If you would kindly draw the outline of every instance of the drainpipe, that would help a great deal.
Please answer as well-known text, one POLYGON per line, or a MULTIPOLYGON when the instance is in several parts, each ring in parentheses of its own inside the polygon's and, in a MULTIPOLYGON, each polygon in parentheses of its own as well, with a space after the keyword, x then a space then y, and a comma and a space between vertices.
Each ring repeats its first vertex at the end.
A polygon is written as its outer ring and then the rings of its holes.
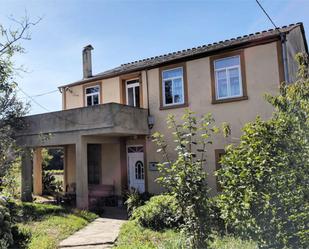
POLYGON ((284 79, 286 83, 289 83, 289 76, 288 67, 287 54, 286 37, 286 33, 280 33, 281 42, 282 46, 282 56, 284 71, 284 79))
POLYGON ((150 113, 149 97, 149 92, 148 77, 148 70, 146 69, 145 71, 146 75, 146 79, 147 95, 147 105, 148 109, 147 107, 148 113, 148 125, 150 131, 153 127, 154 123, 154 118, 150 113))

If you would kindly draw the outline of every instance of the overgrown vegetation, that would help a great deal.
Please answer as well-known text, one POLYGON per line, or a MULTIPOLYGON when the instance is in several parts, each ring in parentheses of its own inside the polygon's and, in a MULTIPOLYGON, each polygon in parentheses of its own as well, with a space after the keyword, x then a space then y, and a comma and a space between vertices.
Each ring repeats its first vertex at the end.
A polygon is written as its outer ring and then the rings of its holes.
MULTIPOLYGON (((143 227, 138 224, 138 222, 133 220, 125 223, 121 228, 115 249, 187 249, 185 236, 179 232, 171 229, 160 231, 156 231, 149 229, 143 227)), ((255 249, 258 247, 254 242, 242 240, 241 239, 229 236, 219 237, 221 236, 214 236, 214 240, 209 244, 209 248, 216 249, 255 249)))
POLYGON ((64 207, 47 204, 23 203, 10 202, 10 210, 14 219, 15 225, 13 233, 14 241, 15 242, 14 247, 21 248, 38 249, 36 248, 45 249, 55 249, 60 241, 86 225, 97 217, 95 214, 85 211, 81 211, 63 208, 64 207))
POLYGON ((128 216, 131 217, 131 216, 134 211, 134 210, 143 205, 150 199, 152 195, 151 194, 147 192, 141 193, 140 192, 136 190, 131 190, 133 191, 128 192, 126 197, 127 199, 125 202, 125 204, 127 208, 128 216))
POLYGON ((6 202, 5 200, 0 198, 0 248, 6 248, 13 243, 12 226, 11 215, 9 210, 6 204, 6 202))
POLYGON ((281 94, 277 96, 267 96, 267 101, 274 106, 275 110, 271 119, 264 121, 259 118, 245 126, 238 146, 227 146, 226 154, 221 161, 223 166, 219 173, 223 190, 221 201, 222 214, 228 225, 234 228, 236 233, 245 238, 251 238, 259 242, 259 248, 309 248, 309 203, 308 199, 309 187, 309 89, 308 66, 308 58, 298 54, 297 58, 300 63, 299 78, 295 83, 288 85, 283 84, 280 89, 281 94))
MULTIPOLYGON (((175 119, 175 116, 169 115, 167 123, 169 128, 173 130, 173 133, 177 155, 174 161, 168 152, 167 145, 164 139, 164 135, 157 132, 153 135, 154 142, 156 142, 159 148, 157 152, 161 152, 164 158, 164 163, 158 165, 160 176, 157 180, 166 190, 167 192, 175 198, 179 207, 178 209, 179 215, 183 218, 184 222, 181 227, 187 238, 188 245, 192 248, 207 248, 211 233, 209 202, 207 180, 207 174, 204 168, 206 164, 206 159, 207 145, 211 143, 212 135, 220 131, 213 125, 214 121, 210 114, 203 116, 199 121, 192 111, 186 110, 182 118, 183 124, 178 124, 175 119)), ((225 125, 225 130, 229 130, 225 125)))
POLYGON ((54 157, 54 155, 50 153, 49 149, 42 149, 42 160, 43 158, 42 165, 43 171, 42 178, 43 190, 43 194, 48 195, 53 195, 57 192, 61 192, 63 189, 63 181, 57 179, 55 176, 54 172, 50 170, 48 170, 51 166, 51 162, 53 161, 54 157))
POLYGON ((147 228, 150 228, 154 230, 163 230, 169 228, 177 228, 182 222, 182 217, 179 216, 178 211, 178 204, 176 200, 173 196, 169 195, 159 195, 153 197, 143 205, 134 210, 131 218, 136 221, 141 225, 147 228))
POLYGON ((17 84, 15 80, 16 69, 13 62, 13 56, 17 53, 22 53, 24 50, 17 42, 23 39, 31 39, 28 32, 31 25, 33 25, 26 16, 25 20, 19 21, 14 20, 15 25, 17 23, 20 27, 19 29, 7 28, 0 24, 0 186, 2 182, 2 179, 17 157, 19 151, 15 143, 14 134, 16 131, 24 127, 24 123, 21 118, 21 117, 25 115, 27 111, 27 106, 17 98, 17 84))

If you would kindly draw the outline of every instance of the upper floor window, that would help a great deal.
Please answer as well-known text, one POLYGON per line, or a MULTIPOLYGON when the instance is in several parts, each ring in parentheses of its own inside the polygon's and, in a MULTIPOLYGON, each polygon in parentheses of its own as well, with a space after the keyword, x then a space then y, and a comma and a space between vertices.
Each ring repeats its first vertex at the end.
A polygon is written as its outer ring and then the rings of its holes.
POLYGON ((240 56, 235 56, 216 60, 214 61, 214 65, 216 82, 216 95, 217 99, 222 99, 227 98, 238 97, 242 96, 241 77, 240 56))
POLYGON ((163 70, 162 73, 162 84, 163 106, 169 106, 173 105, 184 104, 184 84, 183 67, 177 67, 179 68, 175 68, 167 70, 163 70))
POLYGON ((213 103, 218 103, 222 102, 238 100, 247 99, 246 92, 245 78, 244 65, 244 56, 242 51, 236 51, 228 54, 211 57, 212 85, 213 103))
POLYGON ((93 86, 85 88, 85 98, 86 106, 90 106, 100 104, 100 86, 98 85, 94 86, 93 86))
POLYGON ((133 79, 135 80, 127 80, 126 83, 126 97, 127 103, 125 104, 136 107, 140 107, 140 84, 138 79, 133 79))

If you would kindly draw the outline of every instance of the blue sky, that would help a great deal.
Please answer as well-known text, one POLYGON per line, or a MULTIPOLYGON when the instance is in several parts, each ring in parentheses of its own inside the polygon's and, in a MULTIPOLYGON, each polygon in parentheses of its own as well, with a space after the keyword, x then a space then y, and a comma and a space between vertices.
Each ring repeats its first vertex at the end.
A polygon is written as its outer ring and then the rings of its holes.
MULTIPOLYGON (((31 30, 33 40, 21 42, 27 52, 15 57, 16 65, 24 65, 28 72, 21 75, 17 80, 21 88, 30 95, 35 95, 54 90, 60 85, 73 82, 82 78, 81 53, 83 47, 88 44, 93 44, 93 73, 98 73, 127 62, 209 43, 263 30, 273 28, 254 0, 216 0, 194 1, 141 1, 65 0, 27 0, 23 1, 7 0, 0 0, 0 24, 11 25, 8 16, 12 15, 16 18, 22 17, 26 10, 31 18, 43 17, 42 21, 31 30)), ((278 26, 299 22, 304 23, 308 40, 309 28, 309 0, 259 0, 272 17, 278 26)), ((61 109, 61 94, 56 92, 51 94, 35 98, 41 105, 52 111, 61 109)), ((31 114, 40 113, 47 111, 32 102, 31 114)))

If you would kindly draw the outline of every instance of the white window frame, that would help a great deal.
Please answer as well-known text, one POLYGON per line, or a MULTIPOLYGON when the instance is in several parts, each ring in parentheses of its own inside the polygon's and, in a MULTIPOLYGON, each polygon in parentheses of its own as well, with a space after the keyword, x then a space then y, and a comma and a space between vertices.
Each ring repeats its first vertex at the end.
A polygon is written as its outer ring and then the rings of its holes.
MULTIPOLYGON (((133 106, 136 107, 136 95, 135 93, 137 85, 139 87, 139 91, 141 90, 140 85, 139 78, 135 78, 135 79, 126 80, 125 82, 126 86, 126 104, 129 105, 128 93, 128 89, 130 88, 134 88, 133 97, 133 106), (136 83, 128 84, 126 83, 131 81, 137 81, 136 83)), ((140 93, 139 96, 140 98, 140 93)))
POLYGON ((162 69, 161 76, 162 80, 161 84, 162 90, 162 97, 163 101, 162 102, 164 107, 166 106, 170 106, 181 105, 185 103, 184 88, 184 76, 183 78, 184 71, 184 67, 180 66, 182 67, 177 67, 169 69, 163 70, 162 69), (178 79, 181 78, 182 82, 182 97, 183 101, 178 103, 175 103, 174 100, 174 95, 172 96, 173 98, 173 103, 169 104, 166 104, 165 91, 165 81, 172 81, 172 95, 173 93, 173 81, 174 79, 178 79), (178 69, 181 68, 182 70, 182 75, 181 77, 177 77, 165 78, 163 77, 163 73, 168 71, 172 71, 178 69))
POLYGON ((216 99, 218 100, 234 98, 242 97, 243 95, 243 86, 241 68, 241 59, 240 55, 236 55, 234 56, 230 56, 218 59, 213 61, 215 81, 216 85, 216 99), (229 69, 235 69, 237 68, 238 70, 240 93, 239 95, 231 95, 231 87, 229 73, 229 69), (219 90, 217 73, 218 71, 222 71, 225 70, 227 83, 227 96, 225 97, 219 97, 219 90), (216 69, 216 62, 223 60, 225 60, 229 58, 233 58, 234 57, 238 57, 239 59, 239 65, 235 66, 225 67, 218 69, 216 69))
POLYGON ((98 104, 101 104, 100 92, 101 90, 100 85, 96 85, 92 86, 86 87, 84 91, 85 95, 85 105, 88 106, 92 106, 97 105, 92 102, 94 102, 94 98, 92 96, 91 100, 91 103, 93 104, 89 105, 88 105, 87 101, 87 97, 90 96, 98 95, 98 104), (99 90, 97 91, 99 92, 92 93, 88 93, 87 95, 86 91, 87 93, 87 89, 94 88, 96 88, 97 86, 99 90))

